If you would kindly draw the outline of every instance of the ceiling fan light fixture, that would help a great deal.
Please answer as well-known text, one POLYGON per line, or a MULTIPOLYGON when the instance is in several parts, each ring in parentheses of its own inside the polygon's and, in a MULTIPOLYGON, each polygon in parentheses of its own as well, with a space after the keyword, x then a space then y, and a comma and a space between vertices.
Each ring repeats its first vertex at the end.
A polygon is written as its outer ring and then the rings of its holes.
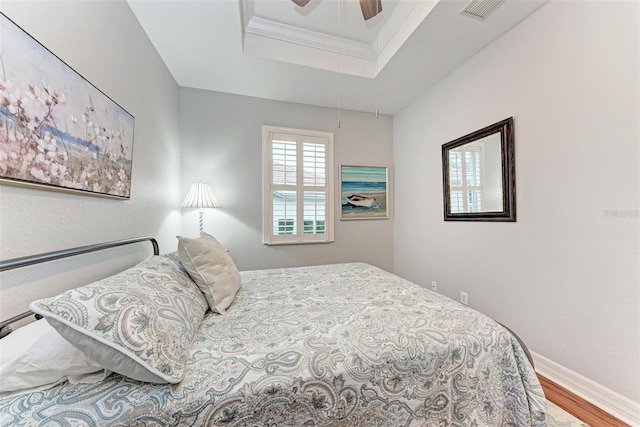
POLYGON ((364 19, 365 21, 370 19, 377 15, 378 13, 382 11, 382 5, 381 0, 359 0, 364 19))
MULTIPOLYGON (((360 5, 363 15, 365 22, 378 14, 382 11, 382 5, 381 0, 359 0, 360 5)), ((292 0, 296 5, 300 7, 304 7, 311 0, 292 0)))

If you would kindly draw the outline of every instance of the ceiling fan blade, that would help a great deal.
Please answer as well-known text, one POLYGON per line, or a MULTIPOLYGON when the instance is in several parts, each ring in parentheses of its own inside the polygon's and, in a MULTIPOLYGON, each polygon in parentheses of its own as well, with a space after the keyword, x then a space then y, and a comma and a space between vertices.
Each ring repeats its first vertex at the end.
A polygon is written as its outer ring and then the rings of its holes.
POLYGON ((381 0, 359 0, 364 19, 365 21, 375 16, 382 11, 382 7, 381 0))
POLYGON ((301 7, 303 7, 311 0, 292 0, 295 4, 301 7))

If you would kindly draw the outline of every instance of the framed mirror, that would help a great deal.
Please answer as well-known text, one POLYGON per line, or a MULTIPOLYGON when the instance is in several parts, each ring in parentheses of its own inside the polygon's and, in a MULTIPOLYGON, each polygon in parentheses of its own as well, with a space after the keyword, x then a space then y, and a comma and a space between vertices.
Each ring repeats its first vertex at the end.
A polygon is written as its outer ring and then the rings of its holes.
POLYGON ((444 216, 444 221, 516 221, 516 200, 513 117, 501 121, 442 145, 444 216))

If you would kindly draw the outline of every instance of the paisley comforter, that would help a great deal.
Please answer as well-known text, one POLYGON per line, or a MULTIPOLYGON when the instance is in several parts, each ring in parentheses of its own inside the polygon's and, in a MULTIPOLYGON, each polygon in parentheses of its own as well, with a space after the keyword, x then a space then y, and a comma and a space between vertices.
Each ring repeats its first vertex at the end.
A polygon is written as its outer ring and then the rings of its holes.
POLYGON ((243 286, 226 315, 207 313, 192 345, 185 378, 178 384, 148 384, 113 374, 100 383, 71 385, 65 382, 51 389, 0 400, 0 425, 57 426, 357 426, 545 426, 546 403, 543 392, 522 348, 509 332, 489 318, 465 306, 370 265, 356 263, 350 264, 241 272, 243 286))

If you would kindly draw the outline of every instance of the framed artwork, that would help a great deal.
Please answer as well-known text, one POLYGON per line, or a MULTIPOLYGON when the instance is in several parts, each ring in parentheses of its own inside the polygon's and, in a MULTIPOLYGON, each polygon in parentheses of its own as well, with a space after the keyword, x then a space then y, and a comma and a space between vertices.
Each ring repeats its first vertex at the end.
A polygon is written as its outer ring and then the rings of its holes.
POLYGON ((2 183, 89 194, 124 199, 130 199, 134 127, 135 118, 4 15, 0 13, 0 179, 2 183))
POLYGON ((341 189, 341 209, 340 220, 349 220, 384 219, 389 219, 390 194, 389 189, 389 168, 384 166, 340 165, 341 189))

